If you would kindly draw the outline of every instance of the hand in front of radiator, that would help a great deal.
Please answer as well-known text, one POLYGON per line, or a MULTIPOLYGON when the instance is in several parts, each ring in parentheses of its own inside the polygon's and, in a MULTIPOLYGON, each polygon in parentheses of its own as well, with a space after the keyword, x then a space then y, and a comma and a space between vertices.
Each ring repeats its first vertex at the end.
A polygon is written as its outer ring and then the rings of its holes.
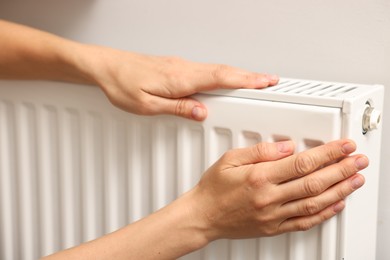
POLYGON ((276 143, 260 143, 254 147, 232 150, 227 152, 210 168, 206 172, 197 186, 187 196, 193 196, 192 209, 193 219, 202 220, 199 224, 209 241, 222 238, 244 238, 275 235, 286 232, 307 230, 334 216, 344 208, 344 199, 353 192, 364 184, 364 177, 357 172, 368 166, 368 158, 363 155, 347 156, 356 150, 355 144, 349 140, 338 140, 292 156, 294 150, 292 141, 276 143))
POLYGON ((368 159, 363 155, 349 155, 357 149, 352 140, 339 140, 293 155, 295 145, 290 141, 275 143, 260 143, 252 147, 230 150, 205 172, 197 186, 167 206, 148 216, 115 232, 93 241, 48 257, 47 259, 113 259, 175 259, 201 248, 215 240, 225 238, 233 239, 271 236, 287 232, 307 230, 334 216, 344 208, 344 199, 364 184, 364 178, 358 171, 368 167, 368 159))
POLYGON ((227 89, 246 88, 262 88, 277 84, 278 76, 250 72, 225 65, 197 63, 174 57, 163 57, 137 54, 108 48, 87 46, 83 53, 88 53, 85 59, 90 60, 94 82, 102 88, 112 104, 126 111, 137 114, 145 115, 169 114, 199 121, 204 120, 207 116, 207 109, 203 104, 189 96, 199 92, 223 88, 227 89))
POLYGON ((367 167, 368 159, 363 155, 349 155, 357 149, 351 140, 339 140, 293 155, 295 145, 290 141, 275 143, 261 143, 248 148, 230 150, 205 172, 197 186, 167 206, 148 216, 113 233, 91 242, 54 255, 47 259, 82 259, 94 256, 104 259, 175 259, 205 246, 214 240, 225 238, 233 239, 271 236, 286 232, 307 230, 334 216, 344 208, 344 199, 364 184, 364 177, 357 172, 367 167))

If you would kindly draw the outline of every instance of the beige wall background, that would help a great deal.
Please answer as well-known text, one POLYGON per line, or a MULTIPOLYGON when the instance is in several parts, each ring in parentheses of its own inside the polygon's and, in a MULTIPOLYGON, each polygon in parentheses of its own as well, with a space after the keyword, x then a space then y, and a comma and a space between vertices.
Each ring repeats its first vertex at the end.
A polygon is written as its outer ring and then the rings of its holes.
MULTIPOLYGON (((289 1, 275 0, 271 1, 249 0, 175 0, 155 1, 117 0, 113 1, 93 0, 69 0, 65 1, 45 0, 26 1, 20 0, 1 0, 0 5, 0 18, 7 19, 37 27, 74 40, 140 52, 161 55, 174 55, 197 61, 225 63, 255 71, 271 72, 287 77, 346 82, 384 84, 386 88, 385 100, 390 99, 390 0, 305 0, 289 1)), ((378 214, 378 236, 377 259, 390 259, 390 188, 390 163, 388 159, 390 154, 390 104, 385 104, 381 166, 380 206, 378 214)))

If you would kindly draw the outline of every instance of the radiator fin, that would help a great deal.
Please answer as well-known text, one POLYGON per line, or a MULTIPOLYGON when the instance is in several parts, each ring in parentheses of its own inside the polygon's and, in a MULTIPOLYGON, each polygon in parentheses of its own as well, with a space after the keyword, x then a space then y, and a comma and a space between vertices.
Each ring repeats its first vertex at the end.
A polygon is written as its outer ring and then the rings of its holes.
POLYGON ((20 208, 18 204, 20 200, 19 195, 18 177, 16 174, 17 170, 16 141, 16 110, 14 104, 11 102, 5 101, 0 103, 0 141, 2 145, 0 145, 0 195, 0 206, 2 210, 0 217, 1 230, 0 239, 0 259, 22 259, 20 244, 20 235, 21 231, 18 219, 20 214, 20 208))

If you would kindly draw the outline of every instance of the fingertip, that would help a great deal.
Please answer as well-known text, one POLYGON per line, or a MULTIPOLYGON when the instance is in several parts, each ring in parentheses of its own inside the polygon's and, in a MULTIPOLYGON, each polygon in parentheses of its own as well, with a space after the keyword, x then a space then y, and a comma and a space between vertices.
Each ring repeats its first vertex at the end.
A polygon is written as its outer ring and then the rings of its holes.
POLYGON ((346 140, 346 141, 342 146, 342 152, 345 154, 349 154, 355 151, 356 149, 356 144, 351 140, 346 140))
POLYGON ((270 82, 270 81, 267 76, 263 75, 261 76, 257 78, 256 77, 255 84, 256 88, 264 88, 268 86, 269 86, 270 82))
POLYGON ((342 199, 342 201, 340 201, 333 205, 333 211, 336 213, 338 213, 342 211, 345 207, 345 203, 342 199))
POLYGON ((365 179, 363 175, 358 174, 358 175, 351 180, 351 184, 353 189, 355 190, 363 186, 365 182, 365 179))
POLYGON ((207 109, 204 107, 203 107, 197 105, 192 108, 191 114, 191 118, 197 121, 202 121, 206 119, 207 115, 207 109))
POLYGON ((269 79, 269 84, 272 85, 276 85, 279 81, 279 76, 275 75, 267 75, 268 81, 269 79))
POLYGON ((355 165, 358 170, 362 170, 366 168, 367 166, 368 168, 369 162, 369 161, 367 157, 363 155, 361 156, 359 156, 355 161, 355 165))
POLYGON ((286 140, 288 141, 283 141, 277 142, 277 148, 279 152, 284 153, 292 153, 294 150, 294 143, 290 140, 286 140))
POLYGON ((267 74, 261 74, 256 78, 255 82, 256 88, 264 88, 270 86, 276 85, 279 81, 279 77, 277 75, 267 74))

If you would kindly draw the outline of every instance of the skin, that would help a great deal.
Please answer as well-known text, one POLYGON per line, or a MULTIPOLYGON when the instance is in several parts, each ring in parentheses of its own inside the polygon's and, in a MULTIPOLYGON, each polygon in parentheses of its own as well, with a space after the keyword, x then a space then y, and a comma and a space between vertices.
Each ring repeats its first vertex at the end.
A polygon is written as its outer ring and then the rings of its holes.
POLYGON ((94 85, 99 86, 106 94, 108 98, 115 106, 132 113, 143 115, 170 114, 201 121, 207 117, 207 109, 203 104, 189 97, 193 93, 221 88, 229 89, 242 88, 262 88, 278 83, 278 76, 250 72, 225 65, 217 64, 207 64, 192 62, 176 57, 161 57, 128 52, 100 46, 87 45, 67 40, 51 34, 0 20, 0 46, 3 50, 0 54, 0 78, 7 79, 31 79, 63 81, 94 85))
MULTIPOLYGON (((223 238, 237 239, 276 235, 287 232, 308 230, 339 213, 345 206, 344 199, 364 184, 364 177, 358 172, 368 166, 368 158, 362 154, 351 155, 357 148, 352 140, 337 140, 295 155, 292 141, 273 143, 260 143, 251 147, 229 150, 205 172, 197 185, 170 204, 158 211, 138 221, 97 239, 46 257, 44 259, 174 259, 204 247, 212 241, 223 238)), ((261 88, 278 83, 276 76, 245 71, 225 65, 195 63, 178 58, 143 55, 109 48, 78 43, 27 27, 0 20, 0 79, 33 79, 65 81, 99 86, 114 105, 129 112, 144 115, 170 114, 201 121, 207 117, 206 106, 188 96, 195 93, 220 88, 261 88)))

